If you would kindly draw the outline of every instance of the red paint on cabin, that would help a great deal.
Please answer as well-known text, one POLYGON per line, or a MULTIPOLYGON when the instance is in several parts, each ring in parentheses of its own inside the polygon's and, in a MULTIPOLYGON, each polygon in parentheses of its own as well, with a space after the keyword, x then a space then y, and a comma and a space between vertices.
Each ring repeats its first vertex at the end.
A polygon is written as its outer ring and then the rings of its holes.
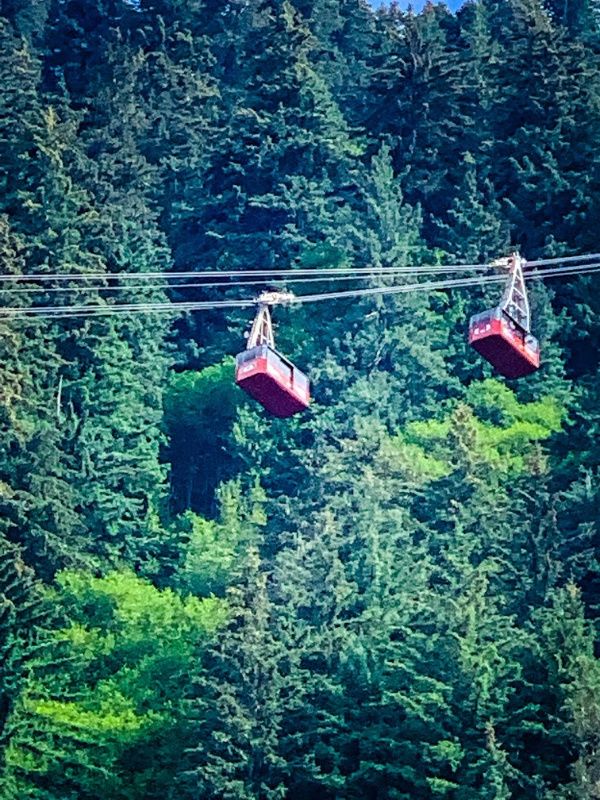
POLYGON ((236 383, 248 394, 260 403, 269 413, 281 418, 286 418, 306 409, 310 402, 309 380, 302 372, 286 359, 267 345, 260 345, 236 355, 236 383))
POLYGON ((540 366, 540 354, 539 343, 535 337, 527 333, 519 326, 500 308, 495 308, 471 317, 469 329, 469 344, 494 366, 499 373, 508 378, 519 378, 535 372, 540 366))

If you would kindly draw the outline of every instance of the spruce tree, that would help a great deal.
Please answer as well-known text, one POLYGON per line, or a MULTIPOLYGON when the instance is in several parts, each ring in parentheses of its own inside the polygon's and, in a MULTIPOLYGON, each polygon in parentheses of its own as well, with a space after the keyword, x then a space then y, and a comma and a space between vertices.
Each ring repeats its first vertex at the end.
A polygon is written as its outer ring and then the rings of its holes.
MULTIPOLYGON (((186 269, 198 263, 211 263, 217 268, 238 269, 341 264, 348 253, 348 232, 353 223, 351 209, 338 202, 337 193, 346 187, 350 200, 356 167, 357 146, 351 142, 348 127, 316 63, 316 41, 289 2, 265 2, 236 8, 226 21, 218 17, 210 43, 221 76, 220 89, 222 99, 218 118, 211 127, 207 148, 207 167, 202 186, 203 196, 194 201, 192 213, 185 212, 174 248, 175 266, 186 269), (237 39, 235 49, 228 44, 232 35, 237 39)), ((195 322, 189 328, 191 338, 197 341, 219 334, 220 348, 209 348, 201 365, 221 358, 222 353, 240 346, 241 321, 235 320, 236 340, 222 322, 209 318, 195 334, 195 322)))
POLYGON ((43 627, 48 624, 47 611, 43 604, 39 584, 35 581, 32 570, 25 565, 21 553, 2 536, 0 540, 0 783, 0 797, 8 799, 16 796, 15 774, 10 763, 11 744, 14 737, 27 739, 32 748, 36 743, 30 739, 32 733, 21 716, 19 705, 22 692, 27 684, 34 658, 39 658, 39 652, 43 643, 43 627))
POLYGON ((554 594, 552 606, 544 611, 544 642, 554 686, 559 690, 562 707, 558 708, 565 735, 565 746, 573 757, 573 767, 570 775, 565 775, 562 784, 552 796, 559 798, 575 798, 586 800, 596 795, 599 777, 598 746, 597 738, 600 692, 600 664, 594 652, 595 635, 586 619, 580 592, 574 584, 569 583, 554 594))
MULTIPOLYGON (((10 323, 18 342, 7 361, 21 377, 21 387, 13 406, 11 425, 5 426, 2 453, 4 481, 13 488, 3 499, 7 536, 24 545, 27 558, 43 572, 51 571, 61 560, 77 556, 83 535, 73 484, 73 464, 67 453, 72 430, 68 423, 60 424, 64 364, 59 344, 66 339, 65 325, 16 321, 10 323)), ((39 91, 40 68, 29 42, 19 37, 3 22, 2 68, 14 94, 3 118, 5 126, 2 138, 4 191, 2 209, 9 216, 13 240, 10 270, 22 274, 61 271, 64 259, 72 269, 77 248, 72 216, 80 207, 81 198, 66 174, 62 157, 65 145, 58 141, 58 133, 70 135, 69 125, 61 126, 53 109, 44 107, 39 91)), ((30 294, 21 294, 21 304, 28 305, 46 302, 52 297, 34 282, 28 286, 30 294)))
MULTIPOLYGON (((229 592, 229 624, 203 662, 204 671, 197 679, 193 698, 190 702, 190 741, 185 772, 181 778, 186 796, 192 798, 225 798, 229 800, 275 800, 286 796, 283 782, 286 765, 279 752, 279 740, 282 708, 280 664, 287 657, 275 638, 272 606, 268 594, 268 575, 260 566, 260 557, 255 549, 246 554, 238 583, 229 592)), ((180 796, 178 788, 173 796, 180 796)))
POLYGON ((398 41, 378 80, 382 80, 387 72, 385 92, 381 92, 375 132, 392 136, 395 171, 405 176, 403 183, 407 201, 413 205, 419 204, 423 208, 426 239, 431 236, 430 220, 442 215, 446 208, 447 198, 452 195, 451 172, 455 163, 452 154, 462 126, 467 125, 457 101, 461 78, 459 58, 452 40, 454 21, 449 12, 441 6, 428 3, 421 15, 408 14, 398 37, 398 41))
MULTIPOLYGON (((160 545, 160 526, 157 522, 165 477, 159 458, 162 387, 167 363, 162 347, 166 325, 160 317, 116 314, 80 321, 71 334, 69 355, 72 365, 72 383, 63 390, 64 402, 76 427, 71 449, 78 473, 76 487, 82 498, 80 508, 87 529, 94 532, 94 554, 114 561, 121 558, 149 566, 160 545)), ((95 301, 110 313, 110 306, 128 302, 164 300, 164 293, 155 289, 128 290, 127 281, 119 282, 113 277, 120 272, 164 271, 169 265, 169 253, 157 225, 158 214, 151 204, 150 195, 155 171, 140 154, 137 140, 148 124, 144 106, 138 104, 136 91, 143 61, 140 51, 113 41, 114 31, 102 23, 94 29, 98 48, 106 54, 103 78, 95 97, 87 97, 88 112, 95 124, 81 131, 69 164, 73 178, 86 192, 86 226, 79 245, 100 275, 113 275, 108 291, 95 301)), ((64 105, 81 103, 77 78, 71 71, 70 61, 80 49, 83 58, 88 41, 56 41, 61 29, 52 31, 56 51, 62 54, 64 105)), ((110 9, 119 23, 123 20, 119 10, 110 9)), ((67 22, 59 16, 62 27, 67 22)))

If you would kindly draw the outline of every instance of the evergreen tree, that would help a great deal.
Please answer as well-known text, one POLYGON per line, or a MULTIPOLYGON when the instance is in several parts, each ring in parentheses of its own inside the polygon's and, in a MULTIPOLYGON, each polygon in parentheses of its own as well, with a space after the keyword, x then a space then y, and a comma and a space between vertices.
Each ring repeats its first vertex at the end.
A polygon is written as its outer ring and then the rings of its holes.
POLYGON ((497 191, 505 200, 516 239, 530 257, 552 242, 569 241, 574 234, 565 226, 578 204, 579 184, 586 181, 579 159, 585 150, 588 133, 586 96, 595 83, 593 77, 591 85, 585 77, 587 61, 581 45, 566 41, 562 33, 554 28, 548 15, 537 0, 515 0, 498 7, 491 3, 494 14, 494 36, 506 52, 505 70, 497 101, 493 106, 495 147, 492 153, 497 191), (584 148, 564 146, 574 134, 584 148), (527 59, 531 67, 524 75, 522 67, 523 59, 527 59))
POLYGON ((192 747, 187 752, 188 760, 184 780, 186 795, 192 798, 217 798, 253 800, 275 800, 286 796, 283 781, 286 765, 280 755, 278 746, 281 715, 281 690, 280 663, 286 656, 274 637, 272 607, 268 596, 266 572, 261 571, 258 553, 254 550, 249 552, 238 584, 229 591, 230 622, 217 644, 209 651, 204 665, 205 673, 198 679, 195 696, 190 703, 192 747))
MULTIPOLYGON (((160 527, 157 522, 165 477, 159 458, 162 386, 166 365, 162 344, 166 327, 159 318, 107 315, 78 323, 69 340, 68 357, 72 364, 71 383, 63 388, 64 405, 69 409, 75 430, 71 447, 77 468, 76 488, 81 494, 80 510, 87 530, 94 532, 94 554, 113 560, 121 558, 153 570, 152 559, 160 547, 160 527)), ((133 296, 126 282, 116 283, 114 276, 120 272, 161 272, 169 265, 169 255, 148 195, 154 171, 140 154, 136 139, 148 123, 143 108, 137 105, 136 89, 142 61, 138 51, 113 45, 114 31, 102 23, 94 30, 98 48, 106 53, 105 82, 88 102, 94 125, 81 133, 70 156, 70 172, 86 194, 86 228, 81 232, 79 246, 99 274, 111 275, 110 292, 101 294, 100 304, 110 313, 110 306, 134 300, 154 301, 164 299, 163 293, 152 288, 139 290, 133 296), (114 81, 120 89, 108 88, 114 81)), ((76 80, 67 61, 61 67, 68 93, 62 102, 80 102, 71 83, 76 80)), ((54 49, 71 54, 86 50, 87 41, 69 41, 54 49)))
POLYGON ((526 258, 594 252, 599 208, 598 4, 593 0, 479 0, 455 13, 429 2, 420 14, 393 7, 374 12, 364 0, 82 0, 6 0, 0 12, 0 594, 0 795, 35 800, 133 800, 165 796, 347 800, 415 798, 590 798, 598 794, 596 617, 598 608, 598 306, 595 276, 531 287, 534 330, 542 341, 543 369, 518 384, 480 379, 491 370, 465 343, 468 315, 498 302, 497 290, 360 296, 363 290, 402 281, 380 274, 381 267, 485 262, 518 248, 526 258), (350 298, 277 310, 277 347, 311 374, 314 400, 309 412, 292 420, 273 420, 238 390, 224 355, 239 349, 250 314, 213 312, 186 320, 119 312, 122 303, 254 295, 258 286, 185 287, 124 277, 172 269, 181 270, 368 266, 371 276, 347 281, 350 298), (63 304, 93 306, 98 312, 81 317, 21 316, 24 310, 63 304), (50 620, 30 568, 34 567, 59 615, 50 620))
MULTIPOLYGON (((199 263, 212 263, 218 268, 260 268, 281 266, 342 263, 348 252, 348 232, 353 222, 350 210, 339 202, 338 191, 350 199, 355 180, 357 145, 350 140, 348 128, 327 85, 314 63, 316 42, 289 2, 265 2, 236 7, 226 21, 228 29, 215 31, 211 47, 220 55, 233 34, 238 43, 224 66, 220 89, 222 96, 221 114, 210 135, 207 171, 202 182, 202 198, 197 198, 173 246, 176 267, 185 269, 199 263)), ((221 321, 216 324, 221 344, 218 352, 209 350, 203 363, 237 346, 221 321)), ((189 334, 199 342, 215 329, 210 318, 203 328, 189 334)))
POLYGON ((353 125, 363 125, 367 116, 370 103, 369 90, 375 66, 375 52, 380 42, 376 32, 376 22, 373 13, 362 0, 295 0, 294 6, 307 22, 317 41, 317 65, 337 100, 346 119, 353 125))
POLYGON ((600 19, 599 15, 600 9, 596 0, 548 0, 547 5, 550 11, 553 15, 561 24, 566 26, 572 33, 582 35, 588 35, 593 32, 597 34, 600 19))
POLYGON ((408 203, 423 207, 426 239, 431 236, 430 220, 444 214, 448 196, 452 195, 451 170, 456 162, 452 155, 455 141, 460 135, 461 127, 470 125, 462 116, 457 100, 461 77, 460 66, 455 47, 450 43, 454 21, 444 6, 428 3, 420 16, 410 14, 406 17, 394 56, 385 67, 385 91, 380 91, 381 97, 375 132, 393 137, 395 171, 404 175, 404 187, 408 203))
MULTIPOLYGON (((43 638, 43 627, 47 622, 47 610, 43 605, 39 585, 35 582, 32 570, 26 566, 19 551, 2 537, 0 541, 0 781, 0 797, 8 799, 17 796, 15 778, 10 765, 10 755, 13 737, 31 736, 31 731, 23 728, 23 722, 18 713, 21 695, 27 683, 34 658, 38 657, 43 638)), ((36 743, 29 738, 29 746, 34 747, 36 743)))
POLYGON ((600 681, 599 662, 594 653, 595 636, 586 620, 580 593, 575 585, 569 584, 555 594, 552 607, 546 611, 544 629, 548 656, 551 661, 555 681, 562 691, 563 710, 569 721, 569 748, 577 751, 577 759, 574 765, 571 780, 565 780, 564 784, 553 796, 560 798, 575 798, 586 800, 596 795, 599 777, 597 730, 598 725, 600 681))
MULTIPOLYGON (((9 537, 23 544, 28 558, 43 571, 51 570, 61 559, 78 556, 83 534, 72 483, 73 465, 68 456, 68 442, 71 431, 60 425, 63 360, 59 343, 65 339, 65 328, 60 324, 17 323, 18 343, 7 356, 11 371, 21 376, 21 387, 13 405, 11 424, 5 427, 2 453, 4 481, 13 488, 3 498, 6 530, 9 537)), ((4 182, 3 211, 9 216, 13 241, 9 271, 23 274, 53 272, 64 256, 73 267, 73 241, 69 242, 70 213, 79 208, 80 199, 64 173, 61 146, 57 151, 57 117, 52 109, 44 109, 38 91, 39 67, 25 39, 18 39, 3 22, 3 69, 17 76, 13 98, 3 119, 6 126, 2 137, 4 182)), ((29 288, 34 294, 22 295, 25 305, 48 300, 51 295, 37 292, 35 283, 29 288)))

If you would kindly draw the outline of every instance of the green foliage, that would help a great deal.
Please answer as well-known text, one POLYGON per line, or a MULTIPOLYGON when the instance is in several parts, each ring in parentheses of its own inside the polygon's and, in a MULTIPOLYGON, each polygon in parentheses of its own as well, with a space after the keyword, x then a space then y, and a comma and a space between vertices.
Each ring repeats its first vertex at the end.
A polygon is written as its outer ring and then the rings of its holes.
POLYGON ((281 715, 279 662, 286 657, 274 636, 270 602, 267 593, 267 574, 259 571, 259 556, 254 548, 250 547, 239 583, 229 591, 230 623, 217 642, 207 653, 205 661, 206 673, 198 679, 188 712, 191 732, 183 790, 188 797, 224 798, 231 800, 236 798, 274 800, 286 796, 283 781, 285 762, 278 752, 278 735, 281 715))
POLYGON ((267 524, 263 508, 264 494, 257 485, 250 492, 248 498, 243 498, 240 482, 224 484, 218 493, 220 512, 218 521, 206 520, 188 511, 175 524, 183 526, 187 540, 183 562, 177 576, 177 582, 180 588, 200 596, 215 595, 222 596, 239 571, 247 547, 258 544, 258 532, 267 524))
MULTIPOLYGON (((23 736, 24 723, 18 712, 22 694, 26 689, 34 661, 45 661, 40 656, 40 650, 44 644, 46 629, 49 625, 48 609, 43 602, 40 587, 35 580, 32 571, 24 563, 20 552, 1 536, 0 546, 0 797, 7 800, 15 794, 15 778, 10 769, 11 756, 14 740, 23 736)), ((26 729, 25 736, 31 735, 31 731, 26 729)))
MULTIPOLYGON (((520 403, 514 393, 504 385, 495 380, 489 379, 480 383, 472 383, 465 396, 472 410, 472 420, 474 436, 471 457, 480 460, 496 472, 504 473, 513 477, 525 473, 538 451, 535 444, 542 442, 561 429, 565 412, 553 397, 547 397, 531 403, 520 403)), ((417 421, 410 423, 394 442, 394 448, 401 458, 410 458, 414 470, 419 464, 424 477, 435 478, 449 473, 455 460, 454 442, 451 435, 452 419, 452 415, 440 420, 417 421)))
MULTIPOLYGON (((242 348, 251 310, 217 308, 183 316, 129 314, 0 320, 0 797, 39 800, 194 798, 321 800, 482 800, 591 798, 597 794, 598 663, 595 640, 600 596, 600 485, 598 281, 594 275, 531 287, 534 330, 542 342, 542 370, 522 382, 500 383, 466 341, 468 315, 498 302, 497 289, 377 295, 277 310, 277 347, 311 375, 315 400, 307 414, 275 421, 234 386, 232 355, 242 348)), ((60 303, 101 305, 255 297, 258 285, 199 286, 126 279, 122 274, 370 266, 369 279, 348 281, 347 289, 401 282, 376 275, 380 267, 486 262, 516 247, 529 259, 595 251, 600 205, 600 85, 597 0, 479 0, 452 14, 443 4, 427 3, 420 14, 390 6, 374 12, 364 0, 193 0, 86 0, 75 2, 9 0, 0 9, 0 267, 3 309, 60 303), (64 283, 36 280, 37 274, 74 276, 64 283)), ((315 285, 289 284, 299 295, 315 285)))
POLYGON ((186 736, 183 720, 184 696, 189 674, 200 650, 229 618, 225 601, 214 598, 181 597, 170 589, 159 590, 132 572, 112 572, 101 578, 82 572, 70 571, 59 573, 51 598, 68 624, 55 632, 57 642, 62 642, 67 654, 60 675, 38 672, 24 693, 21 715, 34 720, 39 732, 39 745, 47 754, 39 763, 31 762, 25 741, 17 739, 8 756, 9 767, 16 773, 24 773, 30 783, 50 786, 57 794, 72 787, 86 797, 106 793, 115 798, 162 797, 171 780, 186 736), (149 764, 144 755, 150 747, 154 755, 149 764), (88 745, 79 754, 78 740, 88 745))
POLYGON ((232 471, 232 459, 228 460, 226 455, 240 394, 234 383, 233 359, 226 359, 220 364, 207 367, 203 370, 174 373, 168 385, 165 397, 165 427, 169 438, 168 457, 173 466, 171 477, 172 501, 176 510, 191 509, 205 511, 213 511, 215 489, 232 471), (210 472, 204 468, 208 461, 215 466, 210 472))
POLYGON ((594 632, 586 619, 580 591, 574 584, 567 584, 564 588, 554 594, 552 607, 545 612, 545 642, 556 680, 561 690, 563 706, 561 710, 566 712, 569 727, 572 733, 571 747, 576 746, 578 757, 573 767, 572 781, 566 788, 565 796, 582 799, 592 798, 596 795, 600 771, 597 732, 600 721, 600 663, 594 653, 594 632))

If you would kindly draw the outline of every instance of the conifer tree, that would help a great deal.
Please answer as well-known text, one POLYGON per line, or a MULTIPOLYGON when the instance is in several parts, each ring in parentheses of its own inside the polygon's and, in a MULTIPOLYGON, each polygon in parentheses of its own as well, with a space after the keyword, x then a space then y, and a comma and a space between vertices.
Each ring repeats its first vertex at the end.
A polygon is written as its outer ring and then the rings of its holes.
POLYGON ((575 798, 586 800, 595 797, 600 776, 597 734, 600 709, 600 663, 594 652, 594 634, 586 618, 580 592, 572 582, 554 594, 552 607, 545 611, 544 640, 555 684, 561 691, 563 707, 559 711, 568 718, 568 738, 565 743, 570 750, 578 754, 570 776, 564 776, 564 783, 553 796, 560 798, 575 798))
MULTIPOLYGON (((15 776, 9 762, 12 739, 17 735, 21 738, 31 734, 19 716, 20 697, 27 682, 34 658, 38 657, 42 638, 42 627, 47 621, 47 612, 42 603, 39 585, 35 582, 32 570, 25 566, 21 553, 2 536, 0 542, 0 795, 3 800, 16 796, 15 776)), ((35 742, 30 740, 28 744, 34 748, 35 742)))
MULTIPOLYGON (((218 268, 240 268, 341 263, 347 254, 352 218, 350 205, 358 148, 350 139, 348 127, 315 62, 316 42, 289 2, 263 2, 237 8, 226 20, 227 30, 216 29, 210 47, 221 58, 230 36, 236 36, 236 49, 225 49, 230 61, 215 68, 221 71, 221 114, 211 130, 208 147, 208 164, 203 183, 204 198, 199 198, 180 231, 174 252, 176 265, 183 268, 199 262, 210 262, 218 268), (338 192, 347 192, 348 208, 338 201, 338 192)), ((221 344, 220 351, 233 351, 236 346, 221 322, 217 323, 221 344)), ((202 330, 190 338, 203 339, 202 330)), ((214 355, 209 348, 204 364, 214 355)))
MULTIPOLYGON (((456 195, 446 215, 446 222, 438 221, 435 242, 445 252, 450 263, 473 264, 489 263, 509 251, 510 236, 508 223, 504 219, 491 179, 482 177, 483 166, 479 170, 475 158, 469 153, 465 153, 463 160, 463 175, 457 187, 456 195)), ((479 292, 468 292, 456 291, 451 294, 452 300, 445 312, 449 322, 453 323, 450 337, 449 360, 452 372, 458 374, 464 380, 467 375, 480 372, 481 361, 467 344, 466 323, 470 316, 480 311, 482 304, 492 306, 498 303, 498 287, 493 287, 481 297, 479 292)))
POLYGON ((261 568, 257 550, 251 550, 246 556, 239 582, 229 593, 229 625, 209 652, 203 666, 205 671, 197 680, 195 696, 190 703, 191 740, 183 782, 187 796, 232 800, 274 800, 285 797, 283 781, 286 765, 279 753, 279 733, 282 708, 280 665, 285 656, 274 635, 273 612, 268 593, 268 574, 261 568))
MULTIPOLYGON (((154 178, 151 182, 149 197, 157 201, 161 210, 160 225, 172 249, 178 267, 197 266, 198 255, 195 223, 198 207, 206 202, 206 174, 210 145, 216 146, 215 131, 221 110, 220 60, 226 55, 219 50, 223 43, 217 31, 226 38, 225 14, 221 5, 207 2, 183 5, 175 0, 146 0, 140 4, 136 28, 132 36, 140 45, 137 85, 143 90, 146 124, 135 132, 142 155, 155 167, 154 178)), ((189 293, 181 292, 180 299, 188 299, 189 293)))
MULTIPOLYGON (((328 361, 318 365, 316 375, 325 397, 332 397, 342 389, 349 394, 347 399, 357 411, 361 406, 365 414, 376 412, 381 419, 389 419, 392 428, 422 403, 434 402, 436 390, 444 380, 445 373, 442 353, 446 330, 440 318, 432 311, 427 294, 384 298, 367 298, 358 304, 349 307, 341 326, 329 323, 325 344, 335 360, 331 378, 328 374, 328 361), (421 380, 417 385, 407 377, 414 370, 421 370, 421 380), (342 378, 339 373, 339 365, 345 366, 347 374, 342 378), (388 402, 393 392, 396 402, 388 402)), ((356 249, 373 269, 373 281, 381 286, 382 278, 377 276, 377 269, 408 265, 424 256, 426 252, 420 237, 420 215, 406 203, 398 180, 393 171, 390 149, 385 146, 371 160, 370 168, 362 180, 363 192, 362 227, 355 232, 356 249)), ((338 393, 331 414, 344 413, 344 400, 338 393)))
MULTIPOLYGON (((479 0, 454 13, 431 2, 418 14, 393 7, 375 14, 363 0, 197 0, 7 1, 0 11, 0 273, 20 279, 1 285, 0 307, 91 303, 110 313, 84 318, 0 318, 0 795, 35 800, 160 797, 179 771, 172 798, 440 798, 590 798, 597 794, 598 667, 593 635, 600 595, 598 579, 598 303, 595 277, 531 289, 534 331, 542 340, 543 369, 515 385, 478 380, 491 369, 465 345, 468 314, 498 301, 498 293, 410 293, 277 310, 277 346, 311 374, 315 398, 310 411, 292 420, 272 420, 237 390, 222 355, 239 347, 250 315, 213 313, 183 321, 112 313, 121 302, 166 300, 164 289, 131 290, 122 273, 191 269, 372 266, 369 288, 383 283, 379 267, 490 260, 515 247, 527 258, 596 251, 599 175, 598 3, 593 0, 479 0), (71 621, 49 641, 30 565, 49 583, 63 565, 52 596, 71 621), (213 628, 224 616, 227 595, 232 617, 209 650, 197 639, 196 612, 207 610, 213 628), (38 281, 36 274, 95 275, 94 281, 38 281), (163 386, 171 362, 177 363, 163 421, 163 386), (151 581, 107 568, 124 562, 151 577, 151 581), (181 697, 190 671, 189 715, 183 718, 181 697), (168 466, 172 467, 172 504, 165 503, 168 466)), ((197 287, 167 290, 173 298, 212 297, 197 287)))
POLYGON ((457 188, 456 196, 447 214, 448 223, 439 223, 441 235, 437 240, 443 250, 448 254, 448 258, 457 263, 476 264, 490 262, 506 252, 509 242, 507 226, 503 223, 501 209, 492 184, 489 178, 482 177, 474 157, 469 153, 465 153, 463 160, 463 177, 457 188))
MULTIPOLYGON (((438 422, 416 423, 407 430, 429 430, 432 436, 447 437, 448 466, 414 457, 414 463, 445 474, 428 481, 424 496, 413 508, 413 514, 430 528, 431 577, 437 598, 429 601, 435 612, 439 654, 444 653, 444 678, 452 687, 448 703, 457 710, 448 714, 450 739, 461 743, 453 779, 466 795, 499 780, 497 771, 504 763, 501 787, 533 787, 537 781, 551 781, 554 769, 564 765, 558 740, 545 724, 533 724, 549 699, 537 651, 537 645, 528 620, 552 587, 557 575, 546 574, 546 567, 556 556, 554 532, 539 529, 524 501, 526 493, 513 470, 523 470, 522 455, 510 466, 507 447, 502 447, 502 460, 508 463, 491 468, 489 445, 501 434, 501 427, 484 443, 491 432, 489 422, 479 425, 465 406, 456 408, 448 428, 438 422), (453 732, 452 719, 460 718, 462 730, 453 732), (522 563, 525 550, 532 555, 527 568, 522 563), (546 763, 543 753, 553 751, 557 756, 546 763), (486 611, 474 611, 479 603, 486 611), (440 632, 449 632, 449 642, 440 632), (501 477, 508 468, 510 477, 501 477)), ((535 433, 536 425, 522 422, 508 428, 504 436, 508 445, 510 429, 535 433)), ((548 419, 551 413, 532 406, 527 412, 533 423, 538 413, 548 419)), ((493 399, 490 394, 480 407, 493 418, 493 399)), ((436 460, 442 454, 429 443, 427 450, 436 460)), ((511 446, 520 448, 519 435, 511 446)), ((536 482, 540 482, 539 464, 536 468, 536 482)), ((402 437, 403 446, 412 442, 402 437)), ((507 397, 502 402, 508 412, 507 397)))
POLYGON ((451 155, 454 143, 460 135, 461 127, 470 123, 461 116, 457 100, 461 77, 459 61, 451 37, 454 22, 448 10, 428 2, 422 15, 408 15, 399 38, 395 58, 384 67, 391 72, 377 112, 376 132, 393 136, 394 167, 397 173, 404 175, 403 182, 407 200, 412 205, 420 204, 424 213, 426 240, 431 236, 430 219, 441 216, 445 210, 447 199, 452 193, 450 175, 454 162, 451 155))
MULTIPOLYGON (((68 455, 70 427, 59 425, 63 363, 59 343, 65 339, 65 328, 59 324, 16 323, 15 335, 19 336, 19 345, 8 357, 15 360, 12 369, 21 375, 22 384, 13 408, 12 424, 4 429, 5 443, 2 451, 4 480, 13 488, 3 499, 5 523, 8 537, 24 545, 27 558, 43 571, 52 570, 63 558, 77 557, 83 536, 73 484, 73 464, 68 455)), ((2 140, 5 156, 2 160, 6 190, 3 196, 3 210, 9 215, 16 248, 15 261, 8 269, 22 274, 59 271, 64 259, 72 266, 77 247, 69 236, 78 234, 69 231, 73 209, 79 209, 80 199, 65 173, 61 156, 64 148, 53 149, 57 141, 58 121, 53 109, 44 109, 38 89, 40 76, 39 65, 27 40, 18 38, 3 22, 2 67, 7 70, 7 82, 14 87, 14 95, 3 119, 6 126, 2 140)), ((52 295, 35 294, 35 282, 30 288, 32 295, 24 295, 25 304, 47 300, 52 295)))
POLYGON ((562 242, 571 238, 572 234, 565 225, 577 204, 578 184, 585 179, 578 162, 582 150, 563 146, 571 131, 577 129, 577 139, 584 142, 588 139, 586 115, 588 84, 583 75, 586 69, 586 59, 579 44, 567 43, 562 32, 556 29, 539 0, 514 0, 499 7, 489 3, 493 15, 494 37, 506 51, 505 71, 497 100, 493 105, 495 147, 492 153, 497 191, 504 198, 516 238, 527 253, 535 254, 552 241, 562 242), (527 59, 531 66, 524 75, 522 68, 523 59, 527 59))
MULTIPOLYGON (((162 385, 166 366, 162 346, 165 327, 160 318, 120 315, 108 315, 79 323, 71 335, 69 356, 72 360, 72 384, 64 388, 63 397, 75 427, 72 449, 78 472, 76 488, 81 494, 80 508, 87 529, 94 532, 95 554, 113 560, 123 558, 136 565, 149 561, 158 550, 161 533, 157 519, 165 477, 159 458, 162 385)), ((136 88, 143 61, 139 50, 113 43, 115 31, 102 22, 94 31, 98 48, 106 54, 104 84, 100 84, 95 97, 86 97, 95 124, 81 133, 69 163, 71 174, 86 194, 86 227, 80 236, 80 246, 98 274, 115 275, 120 272, 162 271, 169 265, 169 254, 157 225, 157 213, 150 204, 150 188, 155 172, 140 154, 137 142, 148 123, 144 111, 137 101, 136 88), (112 80, 119 88, 111 89, 112 80)), ((148 301, 164 299, 164 294, 154 289, 140 290, 133 298, 126 281, 121 285, 112 278, 109 292, 101 295, 100 304, 108 307, 135 299, 148 301)), ((66 58, 61 67, 67 92, 62 99, 64 105, 81 102, 77 80, 66 58)), ((87 41, 55 41, 57 50, 72 58, 80 50, 84 59, 87 41)))
POLYGON ((360 0, 295 0, 294 6, 307 22, 316 40, 316 64, 336 99, 345 117, 351 125, 364 125, 370 104, 369 87, 373 77, 375 54, 379 39, 376 33, 376 22, 371 10, 360 0))
POLYGON ((558 22, 567 27, 570 32, 576 35, 581 35, 586 36, 592 33, 597 33, 600 20, 599 14, 600 10, 598 6, 597 0, 547 0, 547 5, 550 11, 558 22))

